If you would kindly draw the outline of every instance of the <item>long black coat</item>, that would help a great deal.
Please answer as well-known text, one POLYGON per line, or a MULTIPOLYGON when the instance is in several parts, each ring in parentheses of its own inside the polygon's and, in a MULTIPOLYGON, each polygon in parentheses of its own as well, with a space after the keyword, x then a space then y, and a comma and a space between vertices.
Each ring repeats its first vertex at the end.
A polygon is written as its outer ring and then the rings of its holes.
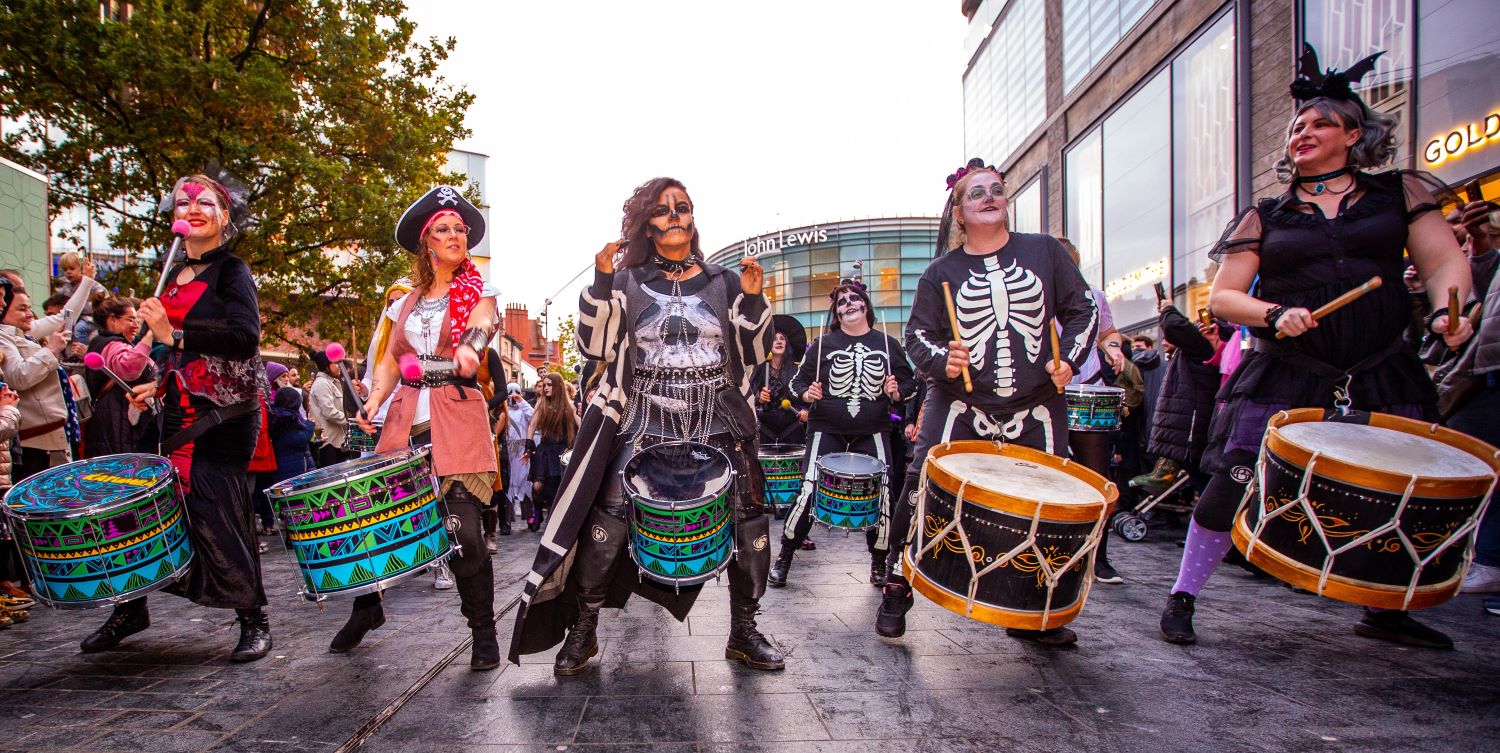
POLYGON ((1152 421, 1148 451, 1153 455, 1170 458, 1182 463, 1196 463, 1201 456, 1207 441, 1209 422, 1213 412, 1215 396, 1220 384, 1218 365, 1204 363, 1215 356, 1215 348, 1199 331, 1195 324, 1174 307, 1168 307, 1159 317, 1165 340, 1178 349, 1169 359, 1152 421))

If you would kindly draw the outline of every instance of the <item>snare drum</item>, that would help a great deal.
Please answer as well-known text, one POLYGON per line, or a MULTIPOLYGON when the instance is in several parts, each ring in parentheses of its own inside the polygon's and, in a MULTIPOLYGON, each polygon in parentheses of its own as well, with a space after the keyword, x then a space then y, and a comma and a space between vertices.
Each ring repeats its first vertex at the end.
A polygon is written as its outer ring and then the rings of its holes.
POLYGON ((317 602, 332 595, 358 595, 380 590, 406 577, 420 573, 427 565, 448 555, 451 548, 431 466, 428 446, 368 456, 325 467, 272 485, 266 492, 282 520, 304 581, 303 597, 317 602))
POLYGON ((759 450, 759 458, 765 481, 765 502, 780 514, 785 514, 795 502, 800 492, 805 473, 804 460, 805 446, 796 444, 763 444, 759 450))
POLYGON ((1119 429, 1125 391, 1121 388, 1099 385, 1072 384, 1065 387, 1069 431, 1096 432, 1107 432, 1119 429))
POLYGON ((373 435, 365 432, 356 420, 351 419, 346 422, 347 430, 346 450, 353 453, 366 454, 373 453, 378 443, 382 424, 378 422, 374 424, 377 432, 373 435))
POLYGON ((879 522, 881 501, 886 481, 886 465, 878 459, 858 453, 831 453, 815 460, 818 481, 813 508, 813 516, 816 521, 832 528, 859 531, 875 527, 879 522))
POLYGON ((1430 424, 1384 414, 1369 414, 1369 425, 1324 421, 1320 408, 1279 412, 1269 422, 1258 464, 1258 496, 1248 495, 1231 531, 1235 543, 1251 562, 1285 582, 1337 600, 1386 609, 1423 609, 1443 603, 1459 591, 1477 525, 1489 500, 1500 465, 1496 448, 1464 434, 1430 424))
POLYGON ((1073 620, 1083 607, 1093 579, 1093 555, 1118 494, 1115 485, 1082 465, 1028 447, 974 440, 953 442, 932 448, 925 461, 911 546, 902 555, 912 588, 950 611, 990 624, 1030 630, 1054 629, 1073 620))
POLYGON ((5 508, 24 564, 33 581, 37 600, 56 608, 106 607, 168 586, 185 573, 192 559, 183 496, 174 467, 164 457, 146 454, 119 454, 84 460, 48 469, 15 485, 5 497, 5 508))
POLYGON ((726 455, 714 447, 695 442, 668 442, 637 451, 621 471, 621 481, 631 505, 630 553, 644 577, 678 588, 702 583, 717 576, 727 567, 734 552, 731 493, 735 474, 726 455))

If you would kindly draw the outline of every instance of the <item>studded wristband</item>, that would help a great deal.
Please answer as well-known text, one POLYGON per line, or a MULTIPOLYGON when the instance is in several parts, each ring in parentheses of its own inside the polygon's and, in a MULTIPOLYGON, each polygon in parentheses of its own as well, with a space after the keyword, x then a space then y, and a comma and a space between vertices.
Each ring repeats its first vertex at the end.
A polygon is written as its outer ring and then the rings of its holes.
POLYGON ((1288 307, 1281 305, 1275 305, 1265 313, 1265 323, 1268 328, 1275 329, 1277 321, 1288 311, 1288 307))
POLYGON ((476 327, 469 327, 463 331, 457 344, 468 345, 477 353, 482 354, 489 343, 490 335, 486 330, 476 327))

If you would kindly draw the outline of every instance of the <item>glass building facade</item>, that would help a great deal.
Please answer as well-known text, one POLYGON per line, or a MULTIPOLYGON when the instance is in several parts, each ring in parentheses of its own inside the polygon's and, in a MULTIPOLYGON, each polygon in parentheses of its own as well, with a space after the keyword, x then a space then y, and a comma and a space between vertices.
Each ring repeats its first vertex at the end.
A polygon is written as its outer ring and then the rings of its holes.
POLYGON ((809 340, 817 336, 825 321, 830 304, 829 295, 840 279, 855 275, 857 265, 875 307, 878 326, 900 340, 919 277, 933 259, 939 219, 930 217, 895 217, 850 220, 781 230, 746 239, 712 253, 708 261, 727 266, 737 265, 741 256, 756 255, 765 270, 765 291, 776 313, 794 316, 808 329, 809 340))

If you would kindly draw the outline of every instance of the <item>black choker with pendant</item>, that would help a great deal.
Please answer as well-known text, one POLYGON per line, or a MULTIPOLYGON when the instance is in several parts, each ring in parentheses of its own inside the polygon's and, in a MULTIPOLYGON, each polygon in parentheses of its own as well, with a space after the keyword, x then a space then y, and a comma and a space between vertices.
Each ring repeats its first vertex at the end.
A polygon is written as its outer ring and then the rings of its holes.
POLYGON ((683 260, 674 260, 666 258, 657 252, 653 252, 652 260, 655 265, 668 273, 676 275, 680 275, 687 269, 697 261, 691 255, 687 258, 683 260))
POLYGON ((1352 173, 1354 169, 1352 166, 1346 166, 1337 170, 1322 174, 1304 177, 1300 176, 1296 178, 1297 184, 1312 184, 1312 188, 1303 188, 1314 195, 1321 195, 1329 190, 1326 182, 1335 178, 1352 173))

